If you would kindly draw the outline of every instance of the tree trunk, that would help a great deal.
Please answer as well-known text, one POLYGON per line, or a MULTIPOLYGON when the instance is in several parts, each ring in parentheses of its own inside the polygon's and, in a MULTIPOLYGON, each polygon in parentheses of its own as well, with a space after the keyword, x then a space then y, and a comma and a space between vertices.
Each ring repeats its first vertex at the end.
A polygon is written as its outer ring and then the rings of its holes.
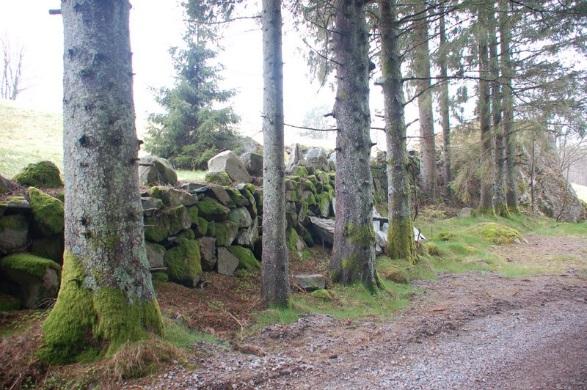
POLYGON ((77 355, 93 348, 111 355, 123 344, 162 332, 162 322, 152 283, 144 245, 143 228, 143 215, 138 185, 137 153, 139 148, 134 125, 131 56, 128 25, 130 4, 125 0, 92 1, 84 0, 62 0, 65 44, 64 51, 64 166, 65 188, 65 249, 61 287, 57 301, 44 324, 41 357, 48 362, 65 362, 74 360, 77 355))
POLYGON ((368 31, 365 19, 363 0, 336 0, 334 46, 336 63, 337 91, 334 110, 338 131, 336 143, 336 218, 333 251, 331 262, 331 275, 334 281, 346 284, 361 281, 369 289, 374 290, 376 286, 374 267, 375 247, 375 238, 372 222, 372 181, 369 163, 371 143, 370 134, 369 85, 368 31))
POLYGON ((451 174, 450 124, 449 101, 448 62, 446 48, 447 42, 445 20, 446 7, 440 6, 439 31, 440 44, 438 61, 440 70, 440 77, 444 80, 440 87, 440 94, 439 101, 443 139, 445 188, 445 193, 450 199, 451 195, 450 183, 452 179, 451 174))
POLYGON ((423 0, 418 0, 416 7, 417 19, 414 23, 415 44, 414 53, 414 63, 416 76, 418 79, 416 83, 416 92, 418 95, 418 101, 420 132, 420 139, 422 162, 421 169, 422 189, 425 194, 430 200, 434 201, 436 196, 436 183, 437 179, 436 168, 436 155, 435 148, 434 127, 433 108, 432 104, 433 96, 431 85, 430 72, 431 65, 428 38, 427 3, 423 0))
POLYGON ((286 233, 284 175, 285 170, 284 161, 283 86, 282 33, 281 0, 263 0, 263 14, 262 23, 263 29, 264 113, 263 126, 264 142, 263 191, 262 280, 262 296, 265 305, 287 306, 289 290, 288 271, 288 261, 286 245, 286 233))
POLYGON ((489 76, 490 78, 487 26, 487 5, 484 3, 480 3, 478 12, 479 16, 478 40, 479 50, 479 99, 478 106, 479 110, 481 141, 481 174, 480 197, 479 212, 483 214, 494 214, 492 198, 493 196, 493 178, 492 145, 490 99, 489 76))
POLYGON ((490 67, 491 78, 493 81, 491 82, 492 120, 493 132, 495 135, 495 151, 494 155, 495 161, 494 192, 493 205, 496 214, 503 217, 509 217, 509 212, 506 201, 505 186, 505 167, 504 138, 502 124, 501 125, 502 114, 501 78, 499 76, 499 61, 498 56, 497 25, 495 15, 495 10, 492 2, 487 4, 488 11, 487 15, 489 39, 490 67))
POLYGON ((406 258, 412 263, 415 259, 415 249, 413 227, 411 216, 409 176, 407 169, 408 161, 406 143, 406 131, 404 113, 404 105, 401 66, 401 56, 398 43, 400 31, 400 27, 397 20, 397 9, 396 0, 379 0, 380 11, 381 53, 386 130, 388 189, 388 213, 390 224, 388 231, 388 241, 387 254, 392 258, 406 258))
POLYGON ((500 64, 503 82, 502 92, 503 94, 503 115, 502 122, 505 147, 506 173, 506 202, 511 213, 519 213, 516 184, 515 157, 516 152, 515 139, 513 131, 514 115, 513 107, 514 101, 512 88, 513 68, 511 62, 510 44, 511 40, 511 23, 508 8, 509 0, 500 0, 499 7, 500 11, 499 16, 501 60, 500 64))

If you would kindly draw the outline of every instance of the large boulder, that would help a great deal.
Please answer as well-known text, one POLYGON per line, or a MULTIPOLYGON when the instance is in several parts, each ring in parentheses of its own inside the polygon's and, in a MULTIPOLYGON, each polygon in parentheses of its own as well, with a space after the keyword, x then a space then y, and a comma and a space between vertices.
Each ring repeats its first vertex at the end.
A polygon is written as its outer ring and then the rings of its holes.
POLYGON ((17 214, 13 214, 0 217, 0 253, 10 253, 22 250, 24 250, 28 244, 29 225, 27 219, 24 215, 17 214))
POLYGON ((199 241, 182 238, 177 240, 178 246, 169 249, 165 254, 165 263, 168 269, 167 272, 169 276, 170 280, 188 287, 195 287, 201 279, 202 272, 199 241))
POLYGON ((139 164, 139 178, 140 184, 145 186, 162 185, 171 185, 173 186, 177 184, 177 175, 170 163, 165 159, 153 156, 145 156, 140 159, 139 164))
POLYGON ((255 177, 259 177, 263 175, 263 156, 260 154, 252 152, 248 152, 241 155, 241 159, 247 171, 250 175, 255 177))
POLYGON ((225 172, 233 182, 240 183, 247 183, 251 182, 251 177, 247 171, 242 161, 232 151, 228 150, 220 153, 212 158, 208 162, 208 169, 210 173, 219 172, 225 172))
POLYGON ((37 163, 33 163, 26 166, 21 172, 14 176, 13 180, 24 186, 28 186, 48 188, 53 188, 62 187, 63 183, 60 176, 60 172, 57 166, 53 163, 49 161, 42 161, 37 163))
POLYGON ((5 281, 5 287, 14 291, 20 298, 23 306, 30 309, 49 306, 53 300, 57 295, 59 288, 59 280, 60 267, 55 261, 39 257, 26 253, 18 253, 5 257, 0 260, 0 270, 5 281))
POLYGON ((323 289, 326 287, 326 279, 324 275, 320 274, 298 274, 293 276, 293 281, 295 286, 303 290, 307 291, 311 291, 323 289))
POLYGON ((62 234, 64 230, 64 209, 63 202, 31 186, 28 190, 28 194, 29 202, 36 225, 43 234, 47 236, 62 234))

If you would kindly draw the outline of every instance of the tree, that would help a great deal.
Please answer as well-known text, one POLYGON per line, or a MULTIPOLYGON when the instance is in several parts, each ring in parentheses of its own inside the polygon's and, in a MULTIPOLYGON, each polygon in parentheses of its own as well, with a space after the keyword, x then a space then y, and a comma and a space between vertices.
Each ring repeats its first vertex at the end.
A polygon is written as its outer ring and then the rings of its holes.
POLYGON ((2 72, 0 75, 0 99, 12 100, 16 100, 17 96, 22 90, 21 83, 23 62, 24 58, 24 47, 19 47, 16 51, 12 49, 8 39, 0 39, 1 52, 2 58, 2 72))
POLYGON ((222 150, 233 149, 238 145, 238 138, 231 127, 238 122, 238 118, 230 107, 216 108, 225 103, 235 94, 231 91, 219 89, 218 84, 222 67, 212 64, 216 57, 216 51, 211 48, 213 42, 219 38, 215 25, 207 25, 201 21, 211 10, 193 2, 184 3, 187 19, 187 30, 184 36, 185 48, 174 47, 170 51, 173 58, 176 74, 175 85, 171 88, 161 88, 156 100, 165 109, 164 113, 151 115, 149 128, 145 146, 149 152, 171 160, 175 166, 188 169, 206 169, 208 160, 222 150))
POLYGON ((144 245, 143 228, 143 215, 138 185, 138 144, 134 124, 131 56, 129 34, 129 2, 125 0, 91 1, 72 0, 61 2, 64 27, 64 142, 65 214, 65 249, 60 291, 55 305, 43 325, 42 359, 49 362, 68 362, 92 349, 111 355, 125 343, 162 333, 162 320, 152 283, 144 245))
POLYGON ((286 242, 285 193, 284 176, 285 172, 284 159, 283 77, 281 0, 263 0, 263 14, 262 18, 263 40, 263 68, 264 80, 263 131, 264 139, 263 180, 263 192, 262 279, 262 294, 265 305, 287 306, 289 290, 288 267, 288 258, 286 242))
POLYGON ((415 249, 413 227, 411 216, 409 176, 407 168, 408 162, 406 143, 406 133, 401 65, 401 56, 398 43, 400 34, 400 30, 397 18, 397 5, 396 0, 379 0, 380 16, 379 28, 381 33, 381 62, 385 112, 388 177, 388 212, 390 224, 388 231, 388 244, 387 253, 392 258, 404 258, 410 261, 415 261, 415 249))
POLYGON ((365 1, 361 0, 336 0, 335 7, 334 53, 336 64, 337 89, 334 111, 338 131, 336 142, 336 178, 335 182, 336 200, 336 217, 332 258, 330 265, 332 279, 336 282, 347 284, 360 280, 369 290, 375 290, 376 282, 374 266, 375 250, 375 238, 372 222, 373 201, 372 196, 372 179, 369 165, 371 144, 370 134, 369 87, 369 37, 364 12, 365 1))
POLYGON ((452 180, 451 171, 451 158, 450 135, 449 91, 448 70, 447 45, 448 43, 447 38, 445 16, 446 9, 445 6, 440 6, 439 13, 439 43, 438 64, 440 72, 441 83, 439 87, 440 90, 439 99, 442 133, 443 137, 443 160, 444 168, 445 190, 446 195, 450 197, 450 188, 449 184, 452 180))

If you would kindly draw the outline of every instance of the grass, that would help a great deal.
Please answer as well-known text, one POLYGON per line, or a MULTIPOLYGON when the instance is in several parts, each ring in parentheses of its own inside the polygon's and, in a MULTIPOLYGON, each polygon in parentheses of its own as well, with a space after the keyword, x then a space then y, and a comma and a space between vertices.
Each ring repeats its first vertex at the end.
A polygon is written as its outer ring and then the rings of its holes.
POLYGON ((184 325, 168 318, 164 318, 164 334, 163 339, 176 347, 186 349, 191 348, 194 344, 202 342, 214 344, 223 344, 223 341, 208 333, 200 332, 190 329, 184 325))
POLYGON ((0 105, 0 157, 0 175, 11 178, 29 163, 45 160, 51 160, 62 170, 62 120, 60 114, 46 113, 19 108, 3 101, 0 105))
POLYGON ((204 181, 206 171, 202 171, 182 170, 176 170, 177 176, 178 176, 178 180, 187 181, 204 181))

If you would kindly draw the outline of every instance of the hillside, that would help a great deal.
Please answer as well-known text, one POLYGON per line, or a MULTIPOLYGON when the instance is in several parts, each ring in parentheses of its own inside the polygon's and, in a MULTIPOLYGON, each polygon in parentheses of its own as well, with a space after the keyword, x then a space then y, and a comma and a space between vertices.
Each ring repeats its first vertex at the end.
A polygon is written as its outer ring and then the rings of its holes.
POLYGON ((47 113, 20 108, 7 102, 0 102, 0 174, 6 177, 12 177, 29 163, 44 160, 50 160, 54 162, 61 168, 62 164, 62 123, 61 114, 47 113))

